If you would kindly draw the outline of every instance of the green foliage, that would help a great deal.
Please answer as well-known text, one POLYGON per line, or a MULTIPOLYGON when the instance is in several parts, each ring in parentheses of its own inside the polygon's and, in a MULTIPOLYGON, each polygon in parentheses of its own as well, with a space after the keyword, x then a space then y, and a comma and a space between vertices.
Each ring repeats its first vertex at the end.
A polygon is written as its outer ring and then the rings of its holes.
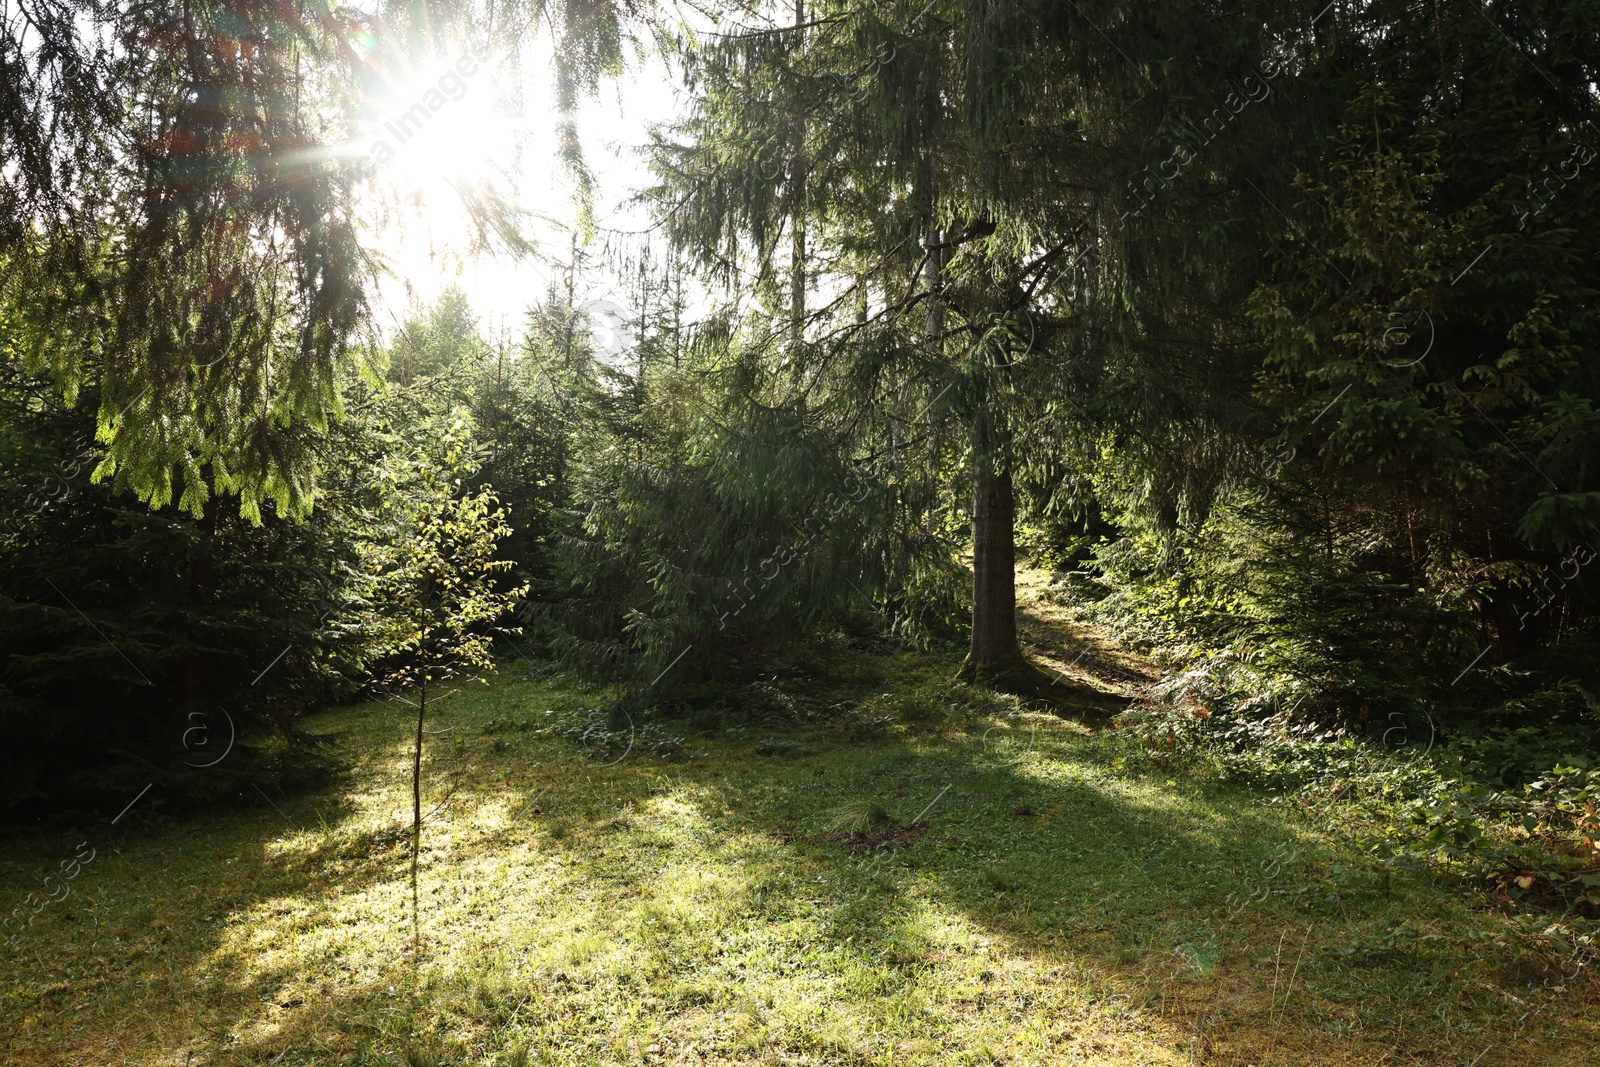
POLYGON ((498 591, 490 579, 512 563, 495 558, 496 543, 511 531, 490 487, 467 492, 462 479, 476 466, 469 416, 459 411, 442 423, 421 423, 423 442, 407 454, 393 455, 380 475, 380 501, 376 524, 360 548, 359 567, 371 581, 365 593, 377 617, 374 649, 379 677, 391 688, 420 690, 467 672, 491 669, 492 625, 516 604, 527 587, 498 591))
POLYGON ((815 415, 784 400, 791 372, 761 366, 759 340, 730 336, 719 316, 692 329, 682 325, 673 274, 640 276, 634 345, 612 365, 600 362, 587 344, 583 320, 556 291, 536 315, 522 355, 559 398, 566 465, 561 491, 571 510, 555 516, 560 580, 528 608, 527 621, 543 628, 567 660, 598 679, 623 680, 633 688, 615 722, 695 677, 737 676, 805 636, 860 625, 878 609, 889 627, 914 640, 943 625, 960 601, 952 545, 943 531, 923 526, 929 502, 896 494, 905 483, 920 484, 916 471, 843 456, 835 411, 815 415))
POLYGON ((1207 680, 1207 699, 1224 704, 1263 697, 1306 701, 1307 711, 1333 721, 1354 722, 1359 707, 1407 703, 1436 707, 1453 702, 1448 682, 1473 656, 1476 626, 1466 597, 1445 579, 1431 589, 1406 585, 1403 552, 1374 533, 1360 518, 1342 519, 1295 505, 1284 495, 1266 504, 1250 499, 1214 510, 1202 528, 1165 537, 1150 531, 1099 546, 1095 563, 1111 594, 1087 607, 1088 613, 1161 648, 1207 680))
MULTIPOLYGON (((5 806, 99 808, 156 778, 166 796, 236 796, 241 782, 273 779, 280 787, 302 778, 320 763, 304 744, 294 744, 297 717, 318 702, 352 696, 378 661, 412 651, 398 601, 378 603, 396 589, 376 582, 361 562, 384 566, 362 547, 406 545, 394 492, 419 491, 418 452, 464 463, 463 423, 427 416, 428 409, 455 395, 497 413, 518 397, 497 392, 483 344, 465 324, 438 315, 435 343, 467 353, 405 389, 346 381, 350 412, 313 447, 313 460, 324 472, 318 508, 309 521, 293 522, 269 507, 254 525, 209 503, 200 517, 150 509, 90 475, 103 454, 89 414, 59 408, 48 385, 9 368, 0 425, 0 496, 13 507, 0 541, 0 643, 3 647, 5 806), (241 737, 226 761, 202 774, 185 765, 193 757, 175 744, 184 710, 198 700, 228 716, 241 737)), ((483 474, 537 471, 550 452, 520 446, 540 444, 538 398, 531 408, 500 413, 489 448, 456 512, 438 514, 431 533, 447 537, 495 515, 483 474)), ((549 477, 533 475, 511 494, 520 501, 549 493, 549 477)), ((511 595, 517 582, 503 580, 513 561, 501 556, 484 573, 511 595)), ((492 552, 510 540, 503 519, 493 519, 492 552)), ((534 545, 549 527, 525 529, 534 545)), ((457 605, 475 618, 479 600, 457 605)))
MULTIPOLYGON (((240 0, 107 6, 91 0, 42 4, 0 25, 0 338, 28 370, 47 377, 66 404, 92 395, 101 453, 96 473, 155 509, 175 503, 198 518, 214 499, 233 497, 246 521, 262 521, 269 503, 280 517, 305 518, 317 502, 316 441, 342 412, 342 378, 361 365, 373 328, 369 297, 376 265, 360 234, 375 212, 388 225, 397 207, 373 192, 371 161, 351 150, 381 96, 434 53, 493 42, 514 45, 547 26, 561 38, 552 69, 561 113, 561 151, 587 205, 588 184, 573 112, 602 76, 620 73, 624 44, 646 18, 638 5, 577 1, 498 8, 440 2, 272 7, 240 0)), ((460 194, 478 244, 527 251, 520 212, 499 189, 469 187, 460 194)))
POLYGON ((560 290, 551 290, 550 302, 530 313, 534 324, 520 350, 485 337, 460 288, 450 286, 434 303, 413 309, 385 354, 390 385, 372 398, 389 448, 407 448, 405 438, 464 408, 471 413, 477 446, 472 469, 463 471, 464 485, 474 490, 489 486, 516 521, 497 541, 497 559, 511 566, 497 572, 497 585, 532 583, 547 593, 554 580, 554 544, 564 531, 561 515, 570 495, 568 466, 576 435, 571 428, 578 377, 564 372, 565 362, 557 352, 566 342, 583 344, 582 324, 569 317, 561 322, 560 290))
MULTIPOLYGON (((1087 613, 1164 652, 1175 672, 1156 697, 1158 706, 1183 709, 1190 698, 1215 710, 1289 708, 1309 730, 1378 731, 1426 716, 1453 736, 1489 726, 1563 731, 1573 712, 1549 694, 1561 683, 1593 690, 1591 581, 1590 410, 1595 389, 1594 265, 1580 254, 1600 220, 1577 183, 1590 175, 1595 103, 1564 50, 1600 34, 1592 13, 1553 3, 1509 20, 1378 3, 1360 12, 1333 12, 1342 27, 1302 54, 1297 87, 1319 101, 1324 119, 1306 126, 1292 183, 1257 188, 1285 212, 1240 318, 1228 319, 1241 344, 1222 375, 1186 382, 1201 430, 1174 428, 1163 405, 1109 421, 1081 475, 1063 480, 1081 499, 1084 483, 1118 530, 1097 544, 1087 613), (1440 80, 1470 73, 1472 93, 1438 95, 1440 80), (1370 37, 1342 31, 1348 19, 1390 29, 1370 37)), ((1158 737, 1194 726, 1159 715, 1158 737)))
POLYGON ((159 3, 106 9, 90 3, 51 4, 48 15, 7 20, 0 36, 7 91, 0 106, 0 262, 0 316, 14 354, 29 370, 47 376, 69 405, 85 394, 96 402, 96 437, 105 446, 95 475, 156 508, 174 502, 197 518, 217 494, 237 496, 241 516, 259 522, 269 501, 281 516, 304 516, 316 497, 308 446, 338 410, 336 375, 355 361, 354 343, 365 320, 364 269, 350 202, 362 164, 350 155, 316 149, 344 137, 356 106, 355 79, 318 79, 307 59, 336 63, 348 56, 346 19, 323 7, 272 12, 225 0, 180 15, 159 3))
POLYGON ((411 385, 416 379, 447 375, 452 371, 475 370, 485 357, 486 343, 479 333, 479 324, 471 311, 467 296, 458 286, 453 285, 446 288, 436 301, 401 325, 398 338, 389 346, 386 371, 389 379, 403 386, 411 385))
MULTIPOLYGON (((1029 1, 979 14, 958 4, 820 5, 827 17, 685 43, 681 52, 695 96, 676 143, 658 145, 656 197, 672 242, 742 306, 746 292, 759 304, 737 353, 762 401, 804 428, 824 431, 829 449, 855 463, 890 467, 901 527, 948 534, 959 528, 975 487, 1023 481, 1047 510, 1082 510, 1051 498, 1065 470, 1091 452, 1104 422, 1185 424, 1211 399, 1186 387, 1237 367, 1235 323, 1198 322, 1196 311, 1238 301, 1247 291, 1261 235, 1248 231, 1220 257, 1209 247, 1205 272, 1171 264, 1202 223, 1235 219, 1243 209, 1255 225, 1266 208, 1179 187, 1136 229, 1129 225, 1124 161, 1147 151, 1166 107, 1193 99, 1207 83, 1254 67, 1271 43, 1233 25, 1221 32, 1197 4, 1116 17, 1132 51, 1107 64, 1098 33, 1107 12, 1029 1), (1162 58, 1176 39, 1197 62, 1179 67, 1162 58), (1175 234, 1148 231, 1158 218, 1185 217, 1175 234), (1182 359, 1142 335, 1178 336, 1182 359), (819 308, 806 303, 813 291, 841 294, 819 308)), ((974 540, 979 575, 991 574, 989 553, 1008 558, 1013 531, 974 540)), ((1256 155, 1260 144, 1243 133, 1218 165, 1229 170, 1256 155)), ((1003 592, 972 599, 985 617, 1011 609, 1003 592)), ((915 548, 924 567, 947 546, 929 539, 915 548)), ((886 603, 896 594, 862 585, 867 595, 886 603)), ((974 643, 974 655, 1006 658, 974 643)))
MULTIPOLYGON (((154 779, 167 797, 234 797, 244 782, 299 780, 319 762, 300 743, 298 769, 282 759, 295 736, 294 717, 311 704, 348 695, 361 683, 362 628, 340 611, 353 592, 347 560, 354 549, 350 510, 329 499, 318 525, 292 524, 269 511, 257 525, 211 510, 202 518, 151 510, 89 477, 103 450, 93 442, 93 417, 54 405, 46 385, 9 374, 0 402, 0 498, 10 503, 0 547, 0 810, 96 810, 123 805, 129 795, 154 779), (226 761, 201 773, 179 743, 186 705, 197 699, 223 711, 240 736, 226 761)), ((217 736, 224 734, 222 718, 213 714, 217 736)))

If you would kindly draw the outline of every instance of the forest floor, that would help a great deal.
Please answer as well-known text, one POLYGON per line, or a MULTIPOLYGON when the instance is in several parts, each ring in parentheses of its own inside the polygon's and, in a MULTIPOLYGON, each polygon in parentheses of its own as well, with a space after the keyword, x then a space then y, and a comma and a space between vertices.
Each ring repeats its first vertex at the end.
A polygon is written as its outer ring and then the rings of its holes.
MULTIPOLYGON (((1342 832, 1354 816, 1335 799, 1317 807, 1185 775, 1107 729, 989 699, 942 706, 958 657, 856 648, 821 675, 795 672, 765 679, 734 707, 656 723, 623 743, 585 746, 580 729, 608 694, 509 658, 497 680, 442 702, 430 728, 419 951, 410 918, 407 861, 411 719, 398 703, 321 711, 306 725, 349 761, 347 773, 322 789, 139 827, 108 840, 0 965, 0 1064, 11 1065, 684 1064, 1452 1065, 1595 1065, 1600 1034, 1593 1006, 1501 947, 1507 922, 1455 886, 1418 872, 1379 882, 1342 832)), ((1148 667, 1052 608, 1041 575, 1026 574, 1022 594, 1025 633, 1041 663, 1115 699, 1150 677, 1148 667)), ((73 849, 70 839, 37 835, 0 842, 0 887, 19 896, 73 849)))
POLYGON ((1145 687, 1157 680, 1160 672, 1144 658, 1124 648, 1106 634, 1072 619, 1071 614, 1055 593, 1051 572, 1024 567, 1018 569, 1016 591, 1019 639, 1028 658, 1052 678, 1052 686, 1061 686, 1064 694, 1057 699, 1089 721, 1120 710, 1145 687))

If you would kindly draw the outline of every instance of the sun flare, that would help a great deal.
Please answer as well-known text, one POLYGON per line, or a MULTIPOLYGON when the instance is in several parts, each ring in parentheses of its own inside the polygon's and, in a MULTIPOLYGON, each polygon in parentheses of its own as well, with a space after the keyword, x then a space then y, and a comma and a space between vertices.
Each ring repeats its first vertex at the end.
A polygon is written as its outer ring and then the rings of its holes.
POLYGON ((451 63, 438 65, 397 83, 377 101, 367 130, 369 151, 379 180, 395 185, 400 191, 430 193, 481 180, 493 173, 496 155, 510 146, 512 132, 505 121, 495 115, 487 68, 480 58, 468 52, 451 63))

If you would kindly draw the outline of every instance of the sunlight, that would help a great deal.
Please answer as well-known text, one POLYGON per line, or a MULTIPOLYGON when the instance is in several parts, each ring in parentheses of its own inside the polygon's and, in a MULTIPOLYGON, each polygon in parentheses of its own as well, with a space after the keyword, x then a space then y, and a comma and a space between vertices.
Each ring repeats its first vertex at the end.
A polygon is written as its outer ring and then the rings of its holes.
MULTIPOLYGON (((388 330, 398 322, 399 310, 414 301, 428 301, 452 283, 466 288, 475 311, 487 321, 520 321, 529 304, 543 298, 552 284, 551 266, 568 250, 576 192, 559 158, 559 136, 553 116, 538 109, 548 93, 547 73, 555 58, 547 42, 534 45, 524 63, 512 64, 484 52, 452 51, 430 65, 395 69, 367 98, 359 131, 342 151, 372 159, 371 179, 362 203, 372 247, 393 272, 379 283, 380 320, 388 330), (542 254, 519 258, 473 246, 474 224, 463 197, 491 189, 520 212, 521 233, 542 250, 542 254)), ((632 148, 648 139, 646 129, 673 116, 677 99, 672 78, 663 63, 643 63, 618 80, 613 94, 580 101, 576 118, 595 191, 596 221, 615 232, 641 232, 648 228, 647 213, 627 198, 649 178, 644 159, 632 148)), ((603 292, 587 291, 581 300, 600 320, 594 340, 596 349, 612 352, 628 340, 603 292)))
POLYGON ((382 182, 391 183, 403 193, 420 193, 432 200, 436 194, 456 195, 458 187, 486 179, 493 171, 496 154, 509 146, 512 132, 508 123, 495 117, 486 70, 478 57, 466 52, 450 63, 435 65, 394 85, 376 104, 366 130, 367 147, 382 182))
POLYGON ((479 312, 520 313, 529 293, 545 290, 543 277, 528 281, 521 264, 510 264, 495 256, 481 257, 473 242, 478 229, 467 201, 493 188, 499 196, 516 201, 520 154, 546 135, 538 123, 531 123, 516 109, 505 108, 506 93, 518 99, 533 88, 509 83, 500 75, 506 64, 480 52, 462 48, 425 66, 392 68, 380 87, 368 96, 358 134, 345 151, 371 159, 370 178, 362 206, 372 248, 391 272, 379 284, 380 319, 387 329, 398 324, 397 310, 415 299, 434 296, 451 281, 465 281, 474 293, 479 312), (463 272, 488 275, 493 281, 463 277, 463 272))

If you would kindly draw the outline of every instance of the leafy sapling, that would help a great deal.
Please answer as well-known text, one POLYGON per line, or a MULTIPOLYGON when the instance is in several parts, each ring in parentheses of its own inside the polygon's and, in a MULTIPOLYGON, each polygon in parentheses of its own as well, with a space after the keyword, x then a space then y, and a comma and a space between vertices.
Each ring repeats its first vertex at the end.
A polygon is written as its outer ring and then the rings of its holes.
POLYGON ((495 559, 496 545, 513 532, 490 487, 468 490, 464 482, 475 466, 470 419, 460 412, 424 427, 423 444, 381 473, 384 519, 378 537, 368 544, 365 563, 371 580, 371 601, 383 621, 383 668, 377 673, 380 684, 416 708, 416 726, 412 765, 412 848, 410 873, 415 947, 420 951, 418 869, 422 828, 421 779, 425 720, 430 701, 439 701, 438 688, 452 679, 493 669, 492 644, 495 633, 517 634, 518 630, 494 625, 526 594, 527 585, 507 590, 495 587, 494 575, 512 566, 511 561, 495 559))

